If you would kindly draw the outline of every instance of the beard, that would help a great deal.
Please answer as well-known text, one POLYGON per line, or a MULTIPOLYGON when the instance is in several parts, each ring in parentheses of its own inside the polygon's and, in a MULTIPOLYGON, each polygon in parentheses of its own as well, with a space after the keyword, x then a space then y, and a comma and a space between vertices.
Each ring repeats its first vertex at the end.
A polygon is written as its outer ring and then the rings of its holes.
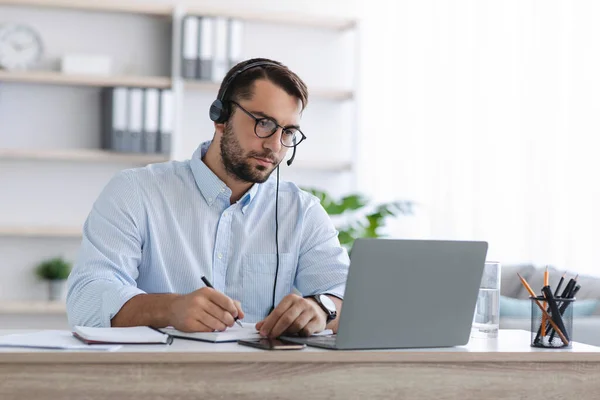
POLYGON ((220 143, 221 158, 226 171, 230 175, 242 182, 255 183, 264 183, 268 179, 275 168, 279 164, 274 153, 267 149, 262 153, 252 151, 245 154, 238 140, 235 135, 231 125, 227 122, 220 143), (252 157, 275 160, 272 168, 261 165, 254 166, 249 162, 252 157))

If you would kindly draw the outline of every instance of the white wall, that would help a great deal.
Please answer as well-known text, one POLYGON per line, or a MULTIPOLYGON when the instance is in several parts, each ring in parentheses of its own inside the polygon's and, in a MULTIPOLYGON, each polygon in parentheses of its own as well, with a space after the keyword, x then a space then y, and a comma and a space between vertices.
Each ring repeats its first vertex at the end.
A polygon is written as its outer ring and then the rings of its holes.
MULTIPOLYGON (((69 52, 106 53, 115 59, 115 74, 170 75, 171 28, 169 19, 134 15, 0 6, 0 22, 24 22, 38 29, 46 46, 42 69, 57 69, 59 56, 69 52)), ((14 160, 0 160, 0 226, 81 226, 100 190, 118 170, 136 166, 128 163, 86 163, 14 160)), ((0 148, 52 149, 57 148, 98 148, 100 143, 99 88, 53 86, 0 82, 0 148)), ((353 89, 356 77, 354 67, 354 37, 352 33, 347 34, 282 25, 249 23, 245 39, 244 57, 264 56, 278 59, 292 68, 312 87, 343 89, 353 89)), ((40 260, 59 255, 74 260, 79 244, 79 239, 59 238, 20 238, 0 236, 0 275, 0 299, 23 300, 42 300, 46 297, 45 286, 34 278, 33 269, 40 260)), ((350 160, 354 150, 350 141, 356 110, 351 102, 340 103, 312 98, 301 126, 309 138, 298 150, 297 160, 350 160)), ((203 6, 213 4, 215 8, 270 12, 300 13, 321 16, 356 17, 355 1, 326 1, 284 2, 272 0, 258 1, 228 1, 196 2, 203 6)), ((212 124, 208 118, 208 108, 216 94, 186 91, 183 107, 184 123, 183 149, 190 155, 200 142, 212 136, 212 124)), ((352 189, 354 182, 353 175, 295 169, 286 166, 281 169, 284 179, 293 179, 302 185, 326 188, 336 195, 352 189)))

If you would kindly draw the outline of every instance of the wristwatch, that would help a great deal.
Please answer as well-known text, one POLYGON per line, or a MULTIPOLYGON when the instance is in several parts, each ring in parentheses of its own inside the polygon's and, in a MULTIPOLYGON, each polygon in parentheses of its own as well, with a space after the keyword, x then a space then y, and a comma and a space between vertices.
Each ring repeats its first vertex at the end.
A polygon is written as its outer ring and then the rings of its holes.
POLYGON ((335 304, 327 295, 321 294, 315 295, 310 297, 316 301, 319 306, 323 309, 327 315, 327 319, 326 322, 327 324, 332 321, 337 317, 337 313, 335 304))

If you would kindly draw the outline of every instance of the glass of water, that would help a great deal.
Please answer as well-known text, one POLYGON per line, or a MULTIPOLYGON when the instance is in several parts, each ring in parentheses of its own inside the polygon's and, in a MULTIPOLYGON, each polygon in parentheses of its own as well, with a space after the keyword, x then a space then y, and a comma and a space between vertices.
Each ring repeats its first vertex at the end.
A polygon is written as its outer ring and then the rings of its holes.
POLYGON ((500 263, 495 261, 487 261, 485 265, 478 296, 473 321, 471 333, 471 337, 476 338, 495 338, 498 336, 499 324, 499 305, 500 295, 501 267, 500 263))

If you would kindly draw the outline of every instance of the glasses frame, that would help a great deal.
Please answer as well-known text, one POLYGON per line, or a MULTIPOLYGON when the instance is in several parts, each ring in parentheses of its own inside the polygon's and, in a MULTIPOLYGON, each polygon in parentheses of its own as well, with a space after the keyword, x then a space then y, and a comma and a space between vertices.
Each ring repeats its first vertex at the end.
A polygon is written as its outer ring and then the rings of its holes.
POLYGON ((298 128, 293 128, 301 135, 301 139, 297 143, 292 146, 289 146, 283 143, 283 131, 289 129, 280 125, 275 119, 268 117, 256 117, 235 101, 231 100, 231 102, 235 105, 247 115, 255 120, 254 132, 256 136, 262 139, 268 138, 275 134, 281 127, 282 131, 282 135, 280 137, 280 142, 284 147, 289 148, 293 148, 297 146, 304 141, 306 137, 302 131, 298 128), (260 136, 257 132, 257 128, 260 121, 268 120, 274 123, 276 127, 274 131, 270 134, 266 136, 260 136))

